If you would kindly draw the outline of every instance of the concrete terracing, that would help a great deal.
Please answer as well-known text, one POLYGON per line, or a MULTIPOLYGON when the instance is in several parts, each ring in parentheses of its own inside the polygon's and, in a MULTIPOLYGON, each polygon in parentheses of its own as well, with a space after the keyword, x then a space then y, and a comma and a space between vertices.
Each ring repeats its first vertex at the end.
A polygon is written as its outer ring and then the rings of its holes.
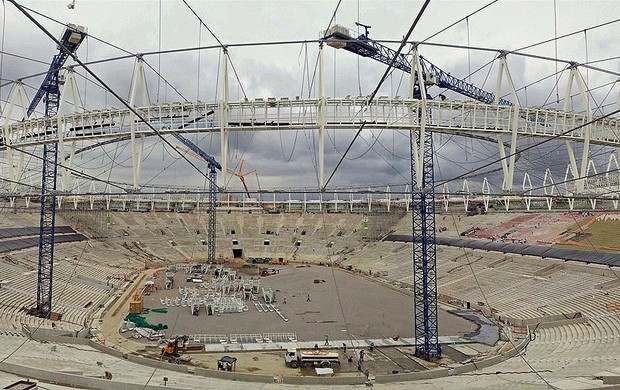
MULTIPOLYGON (((516 357, 469 374, 416 382, 416 388, 548 388, 548 383, 563 390, 603 385, 603 380, 610 382, 619 368, 620 344, 620 271, 609 267, 442 246, 438 250, 438 288, 443 305, 470 306, 513 325, 501 333, 518 335, 530 328, 534 334, 524 357, 516 357)), ((363 215, 298 214, 232 214, 218 215, 218 256, 231 257, 234 238, 245 254, 311 262, 311 268, 296 269, 294 264, 281 268, 280 274, 263 279, 265 284, 280 290, 277 297, 287 296, 287 306, 276 304, 299 330, 291 328, 274 313, 252 313, 261 317, 230 322, 244 332, 248 326, 265 333, 275 329, 295 332, 303 343, 321 342, 326 332, 332 341, 382 339, 395 333, 405 337, 411 324, 411 244, 381 242, 371 239, 382 232, 410 233, 410 216, 377 229, 363 229, 363 215), (330 260, 345 268, 350 265, 353 273, 316 265, 330 260), (304 292, 311 294, 311 302, 306 302, 304 292), (315 285, 314 279, 326 281, 315 285)), ((129 354, 145 345, 123 338, 117 332, 133 287, 143 286, 146 276, 131 281, 146 266, 163 266, 180 261, 198 262, 206 252, 200 240, 205 238, 206 218, 198 214, 154 213, 112 213, 112 224, 94 230, 106 233, 107 239, 92 239, 89 243, 57 245, 59 285, 67 284, 66 293, 58 295, 57 302, 75 322, 95 326, 98 339, 116 347, 112 351, 129 354), (100 304, 105 305, 104 322, 99 323, 100 304), (95 324, 88 322, 94 314, 95 324)), ((0 336, 4 347, 0 359, 17 350, 4 363, 52 370, 81 372, 83 377, 100 375, 107 370, 124 383, 163 385, 162 376, 170 377, 169 386, 180 388, 302 388, 306 385, 233 382, 183 373, 166 366, 150 367, 100 352, 89 345, 69 346, 53 343, 43 344, 20 337, 0 336)), ((478 234, 500 235, 512 230, 508 237, 546 241, 535 234, 553 237, 575 222, 572 215, 540 214, 527 215, 496 213, 489 215, 437 215, 437 225, 448 229, 438 234, 457 237, 464 231, 479 226, 478 234)), ((23 250, 2 259, 2 273, 12 281, 0 288, 0 329, 7 335, 21 330, 21 323, 51 328, 51 322, 34 320, 20 311, 19 305, 32 301, 32 272, 36 267, 36 250, 23 250)), ((240 355, 239 375, 245 367, 282 367, 281 351, 257 355, 240 355)), ((473 344, 455 346, 463 355, 475 357, 477 369, 485 366, 480 359, 511 349, 510 343, 501 343, 494 349, 473 344)), ((31 213, 0 215, 8 227, 32 226, 35 219, 31 213)), ((233 314, 209 317, 205 333, 233 333, 223 319, 233 314)), ((79 231, 77 225, 90 226, 92 218, 85 214, 59 220, 79 231)), ((332 383, 363 387, 361 374, 347 373, 332 383)), ((388 383, 378 375, 375 388, 411 388, 411 383, 388 383)), ((220 353, 196 358, 212 368, 220 353)), ((439 315, 442 335, 453 321, 439 315)), ((454 374, 468 370, 467 364, 452 363, 454 374)), ((400 359, 408 353, 403 346, 404 355, 394 356, 386 350, 387 357, 400 359)), ((55 327, 75 327, 79 325, 56 322, 55 327)), ((382 366, 378 364, 372 368, 379 375, 382 366)), ((291 372, 280 368, 275 374, 291 372)), ((27 369, 18 378, 27 378, 27 369)), ((173 309, 168 315, 178 318, 173 309)))

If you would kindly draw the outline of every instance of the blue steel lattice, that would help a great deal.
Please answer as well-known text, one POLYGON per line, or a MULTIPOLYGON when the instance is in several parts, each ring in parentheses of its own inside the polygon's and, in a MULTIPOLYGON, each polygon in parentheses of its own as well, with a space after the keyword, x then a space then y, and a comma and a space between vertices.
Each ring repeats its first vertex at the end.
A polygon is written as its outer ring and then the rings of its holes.
MULTIPOLYGON (((40 219, 38 265, 37 294, 37 300, 34 310, 36 315, 43 318, 49 318, 52 311, 52 290, 54 251, 55 219, 56 202, 58 143, 44 144, 42 160, 42 180, 40 200, 40 219)), ((29 106, 27 112, 28 117, 32 114, 41 100, 45 97, 45 117, 52 117, 57 115, 60 101, 60 79, 59 72, 68 57, 76 51, 80 44, 86 36, 85 32, 76 26, 68 25, 60 40, 59 53, 53 57, 49 70, 43 82, 29 106)))
POLYGON ((210 171, 208 176, 210 180, 209 195, 209 207, 208 230, 208 234, 207 238, 208 244, 208 263, 215 263, 216 241, 216 206, 217 198, 216 200, 217 186, 216 184, 217 180, 217 175, 216 166, 212 164, 209 164, 210 171))
POLYGON ((56 198, 54 194, 56 187, 57 161, 57 143, 44 145, 43 154, 42 183, 40 201, 40 224, 39 243, 38 266, 37 301, 35 310, 38 317, 49 318, 52 310, 52 286, 53 264, 54 248, 55 216, 56 198))
MULTIPOLYGON (((217 171, 222 169, 221 164, 215 160, 216 159, 204 151, 190 140, 177 133, 172 134, 193 152, 199 156, 208 163, 209 172, 208 177, 210 182, 209 187, 209 201, 208 210, 209 214, 208 223, 207 241, 208 251, 208 262, 212 263, 215 261, 216 243, 216 196, 218 188, 217 187, 217 171)), ((196 119, 201 121, 202 118, 196 119)), ((211 112, 206 115, 213 114, 211 112)))
MULTIPOLYGON (((54 248, 55 222, 57 164, 58 144, 54 143, 44 145, 42 159, 42 180, 40 200, 40 220, 38 264, 36 315, 43 318, 49 318, 52 311, 52 291, 54 248)), ((45 116, 49 117, 57 115, 59 105, 58 68, 49 74, 41 88, 46 90, 45 107, 45 116), (53 85, 44 85, 48 81, 53 85)), ((52 64, 58 59, 56 55, 52 64)))
MULTIPOLYGON (((336 25, 333 29, 327 31, 323 39, 329 45, 340 44, 337 46, 363 57, 368 57, 385 64, 390 65, 407 73, 411 73, 411 66, 407 56, 369 38, 366 34, 362 34, 355 38, 352 37, 347 29, 336 25)), ((463 80, 459 79, 444 71, 427 60, 420 56, 424 80, 430 85, 434 84, 441 88, 445 88, 471 98, 491 105, 495 99, 495 95, 463 80)), ((502 98, 498 98, 498 104, 513 106, 511 102, 502 98)), ((413 97, 420 98, 420 95, 413 97)))
POLYGON ((410 132, 411 152, 411 175, 412 185, 411 202, 413 242, 414 299, 414 322, 416 355, 428 360, 441 356, 441 348, 438 337, 437 302, 436 255, 434 185, 432 133, 427 132, 422 141, 419 128, 410 132), (422 183, 418 183, 415 175, 414 152, 414 142, 418 151, 423 142, 424 148, 422 163, 422 183))

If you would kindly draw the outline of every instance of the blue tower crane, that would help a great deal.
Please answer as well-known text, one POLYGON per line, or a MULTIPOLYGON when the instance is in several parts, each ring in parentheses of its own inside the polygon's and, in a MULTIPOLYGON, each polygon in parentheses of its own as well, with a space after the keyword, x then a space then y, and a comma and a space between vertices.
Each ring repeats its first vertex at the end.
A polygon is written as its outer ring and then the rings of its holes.
MULTIPOLYGON (((411 172, 412 190, 411 197, 414 284, 414 326, 416 345, 416 355, 428 360, 442 356, 438 338, 437 285, 436 264, 436 245, 433 154, 432 133, 427 132, 422 140, 420 132, 410 138, 411 148, 411 172), (416 177, 413 152, 415 144, 420 151, 423 144, 421 184, 416 177)), ((323 39, 330 47, 341 48, 361 56, 370 58, 411 74, 412 69, 407 57, 369 38, 369 25, 355 23, 364 29, 364 33, 355 38, 347 28, 337 24, 325 32, 323 39)), ((434 85, 448 89, 482 102, 489 104, 495 102, 495 95, 451 75, 420 56, 420 62, 423 81, 427 86, 434 85)), ((414 98, 421 98, 420 80, 416 78, 414 88, 414 98)), ((503 99, 498 99, 500 105, 513 105, 510 101, 503 99)))
MULTIPOLYGON (((361 56, 370 58, 388 65, 396 58, 394 62, 393 67, 411 74, 411 66, 406 55, 399 53, 388 47, 369 38, 369 32, 370 26, 359 23, 355 23, 359 26, 364 28, 365 32, 356 38, 353 37, 352 33, 348 28, 338 25, 334 26, 325 32, 323 39, 327 45, 337 48, 341 48, 361 56)), ((491 93, 455 77, 444 71, 429 61, 420 56, 420 61, 426 85, 435 85, 441 88, 445 88, 476 100, 489 104, 494 103, 495 95, 491 93)), ((509 101, 500 97, 498 101, 500 105, 514 105, 509 101)), ((416 90, 419 98, 419 87, 416 90)))
MULTIPOLYGON (((38 265, 37 298, 36 306, 31 311, 34 315, 44 318, 49 318, 52 311, 52 284, 54 253, 57 163, 58 145, 56 141, 50 144, 44 144, 42 160, 42 179, 40 201, 40 219, 38 265)), ((76 51, 87 35, 83 26, 68 24, 60 39, 61 44, 58 48, 59 53, 54 56, 47 74, 43 82, 29 106, 27 112, 29 117, 43 98, 45 104, 44 117, 52 117, 57 115, 60 101, 60 85, 63 81, 59 73, 67 58, 76 51)))
POLYGON ((208 163, 209 172, 208 177, 210 182, 209 191, 209 206, 208 211, 209 213, 207 242, 208 248, 208 262, 212 264, 215 260, 216 242, 216 216, 217 170, 222 170, 220 163, 215 160, 215 158, 205 152, 190 140, 177 133, 173 133, 174 137, 186 146, 194 153, 198 155, 208 163))

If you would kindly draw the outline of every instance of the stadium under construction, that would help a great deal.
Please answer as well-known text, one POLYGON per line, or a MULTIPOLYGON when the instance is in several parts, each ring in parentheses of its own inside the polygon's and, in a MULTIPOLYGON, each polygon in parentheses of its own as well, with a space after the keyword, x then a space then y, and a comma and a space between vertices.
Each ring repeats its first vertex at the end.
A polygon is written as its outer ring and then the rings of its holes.
MULTIPOLYGON (((175 389, 261 388, 265 389, 330 388, 518 388, 583 389, 620 386, 620 210, 618 104, 606 100, 619 95, 617 70, 604 66, 609 52, 597 52, 601 28, 609 33, 617 21, 590 20, 584 27, 533 45, 553 44, 585 32, 586 63, 549 56, 532 49, 491 49, 469 45, 470 17, 493 10, 494 4, 453 11, 468 38, 467 46, 413 38, 438 29, 423 25, 434 6, 416 1, 417 18, 406 18, 398 41, 375 39, 370 26, 357 21, 355 30, 334 22, 352 14, 352 4, 331 4, 317 40, 222 43, 203 20, 204 5, 178 4, 199 25, 199 45, 181 49, 183 25, 175 33, 174 50, 161 47, 165 24, 184 19, 159 1, 159 39, 157 51, 98 56, 113 45, 101 37, 94 4, 73 1, 27 6, 27 1, 9 1, 3 8, 8 44, 31 29, 41 41, 31 77, 15 71, 32 54, 13 54, 2 36, 2 131, 0 135, 0 330, 0 385, 4 388, 175 389), (268 75, 274 57, 284 64, 292 55, 301 73, 301 91, 292 90, 293 72, 281 68, 271 80, 268 75), (469 72, 451 68, 464 51, 469 59, 469 72), (181 81, 179 69, 195 62, 197 74, 181 81), (487 64, 472 72, 471 53, 478 62, 487 64), (206 31, 217 44, 204 45, 206 31), (190 83, 197 98, 186 98, 190 83), (286 94, 274 88, 284 81, 286 94), (57 21, 71 16, 76 24, 57 21)), ((132 5, 119 3, 117 12, 130 12, 132 5)))

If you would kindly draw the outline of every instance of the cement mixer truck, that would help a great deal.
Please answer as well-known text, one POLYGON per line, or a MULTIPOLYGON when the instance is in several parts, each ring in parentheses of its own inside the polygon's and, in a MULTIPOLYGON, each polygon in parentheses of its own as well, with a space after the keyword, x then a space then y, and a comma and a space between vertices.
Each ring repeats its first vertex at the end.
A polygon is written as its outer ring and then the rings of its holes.
POLYGON ((334 365, 340 365, 338 352, 331 352, 327 350, 308 350, 288 349, 285 356, 285 362, 286 366, 294 368, 301 367, 321 367, 325 368, 334 365))

